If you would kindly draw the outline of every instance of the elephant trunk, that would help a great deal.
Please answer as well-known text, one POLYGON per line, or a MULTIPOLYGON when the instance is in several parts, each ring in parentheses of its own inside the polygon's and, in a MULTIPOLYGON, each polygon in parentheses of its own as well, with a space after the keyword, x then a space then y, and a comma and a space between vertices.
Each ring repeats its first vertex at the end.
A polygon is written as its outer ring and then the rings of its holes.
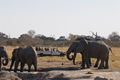
POLYGON ((71 57, 70 58, 70 53, 72 53, 67 51, 67 59, 69 60, 73 60, 73 56, 71 57))
POLYGON ((4 58, 6 59, 2 62, 5 67, 8 63, 8 58, 4 58))
POLYGON ((6 51, 4 51, 4 55, 3 56, 4 60, 2 62, 5 67, 7 65, 9 60, 8 61, 8 56, 6 51))
POLYGON ((14 57, 11 58, 12 60, 9 71, 11 71, 13 65, 15 60, 14 57))

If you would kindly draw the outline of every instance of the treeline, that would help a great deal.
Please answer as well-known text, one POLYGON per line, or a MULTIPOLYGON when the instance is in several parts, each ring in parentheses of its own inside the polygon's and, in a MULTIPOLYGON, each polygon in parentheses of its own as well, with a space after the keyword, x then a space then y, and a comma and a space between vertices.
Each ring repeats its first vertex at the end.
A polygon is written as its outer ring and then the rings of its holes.
MULTIPOLYGON (((38 34, 36 35, 34 30, 29 30, 26 34, 22 34, 17 38, 9 38, 11 37, 6 34, 2 32, 0 32, 0 45, 7 46, 5 45, 14 46, 24 46, 28 45, 26 46, 31 45, 31 46, 42 45, 57 46, 62 46, 60 47, 65 46, 69 46, 76 38, 81 36, 85 36, 86 35, 79 35, 69 34, 68 38, 64 37, 66 36, 61 36, 57 39, 56 39, 53 37, 48 37, 44 35, 38 34)), ((109 38, 100 37, 102 36, 97 36, 97 38, 102 40, 104 41, 109 45, 115 47, 120 47, 120 36, 117 32, 113 32, 107 37, 109 38)), ((91 36, 87 36, 86 37, 91 39, 94 38, 94 34, 91 34, 91 36)))

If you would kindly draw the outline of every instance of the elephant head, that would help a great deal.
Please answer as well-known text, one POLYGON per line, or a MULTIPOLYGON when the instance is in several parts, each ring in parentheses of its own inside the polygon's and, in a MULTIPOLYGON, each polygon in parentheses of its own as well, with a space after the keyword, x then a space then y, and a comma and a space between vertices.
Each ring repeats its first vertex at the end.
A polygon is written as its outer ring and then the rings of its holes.
POLYGON ((79 42, 73 42, 68 49, 66 53, 67 55, 68 60, 73 60, 73 56, 71 57, 70 58, 70 53, 75 52, 77 47, 77 43, 79 42))
POLYGON ((4 47, 2 46, 0 46, 0 57, 4 58, 5 60, 2 61, 2 62, 5 67, 8 63, 8 55, 4 47))
POLYGON ((79 41, 73 42, 68 49, 66 53, 67 53, 67 56, 68 60, 73 60, 73 55, 71 58, 70 55, 71 52, 78 53, 83 53, 85 50, 87 46, 88 42, 83 38, 79 38, 79 41))

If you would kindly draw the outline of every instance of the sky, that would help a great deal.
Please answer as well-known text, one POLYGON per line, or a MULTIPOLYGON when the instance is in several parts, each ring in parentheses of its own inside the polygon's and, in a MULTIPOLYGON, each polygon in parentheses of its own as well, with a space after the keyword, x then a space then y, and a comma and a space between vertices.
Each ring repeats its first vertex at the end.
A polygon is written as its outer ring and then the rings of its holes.
POLYGON ((42 34, 46 36, 49 36, 57 38, 60 36, 64 36, 68 37, 71 32, 71 34, 80 35, 93 35, 89 32, 97 32, 99 36, 106 37, 113 32, 120 32, 120 0, 0 0, 0 32, 2 32, 10 36, 11 37, 18 37, 22 34, 26 33, 30 30, 35 30, 36 34, 42 34))

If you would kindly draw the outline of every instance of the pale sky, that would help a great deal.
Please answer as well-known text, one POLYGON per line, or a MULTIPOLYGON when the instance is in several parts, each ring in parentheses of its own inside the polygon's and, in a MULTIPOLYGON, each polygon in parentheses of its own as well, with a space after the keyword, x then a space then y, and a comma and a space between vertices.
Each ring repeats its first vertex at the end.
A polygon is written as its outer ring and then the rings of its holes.
POLYGON ((89 31, 98 32, 98 35, 105 37, 106 37, 114 31, 119 33, 120 31, 120 0, 0 0, 0 32, 4 32, 5 33, 11 37, 19 37, 21 34, 26 33, 27 33, 28 30, 32 30, 31 29, 36 31, 36 34, 42 34, 46 36, 51 36, 55 37, 64 36, 68 37, 69 33, 73 34, 82 35, 92 35, 89 31))

